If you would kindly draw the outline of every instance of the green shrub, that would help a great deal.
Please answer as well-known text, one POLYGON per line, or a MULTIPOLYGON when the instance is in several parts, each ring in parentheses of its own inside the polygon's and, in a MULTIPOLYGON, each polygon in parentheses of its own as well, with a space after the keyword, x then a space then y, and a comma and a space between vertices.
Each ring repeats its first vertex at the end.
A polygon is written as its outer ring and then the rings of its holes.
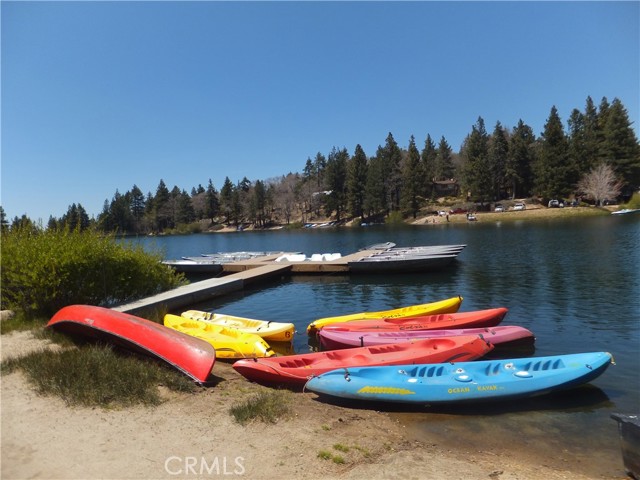
POLYGON ((197 387, 189 378, 150 360, 117 354, 109 346, 89 345, 81 348, 68 348, 58 352, 40 351, 21 357, 2 362, 1 369, 3 375, 18 369, 24 371, 30 381, 40 394, 60 396, 68 405, 98 406, 102 407, 125 406, 137 404, 156 405, 162 402, 158 392, 158 385, 163 385, 173 391, 193 391, 197 387))
POLYGON ((399 225, 404 224, 404 220, 401 212, 399 211, 394 211, 390 213, 389 214, 385 219, 385 223, 391 225, 399 225))
POLYGON ((640 209, 640 193, 635 192, 632 196, 628 203, 624 206, 625 208, 634 209, 640 209))
POLYGON ((291 392, 283 390, 265 390, 258 393, 241 402, 235 404, 230 408, 230 412, 234 417, 237 422, 243 425, 254 419, 259 419, 266 423, 276 423, 278 419, 290 414, 290 408, 291 392))
POLYGON ((131 301, 176 287, 185 282, 184 276, 176 276, 174 272, 161 263, 161 253, 149 254, 140 246, 118 243, 113 236, 107 236, 91 231, 48 230, 44 231, 17 228, 2 232, 1 281, 2 286, 1 297, 3 308, 21 311, 28 317, 39 316, 49 317, 61 308, 71 304, 88 304, 108 307, 118 303, 131 301))

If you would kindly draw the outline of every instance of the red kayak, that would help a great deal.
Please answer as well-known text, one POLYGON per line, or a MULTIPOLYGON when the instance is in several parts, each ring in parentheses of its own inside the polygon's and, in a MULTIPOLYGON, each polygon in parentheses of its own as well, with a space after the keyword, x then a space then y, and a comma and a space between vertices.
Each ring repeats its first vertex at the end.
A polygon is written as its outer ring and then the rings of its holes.
POLYGON ((303 385, 312 377, 336 369, 348 367, 457 362, 474 360, 490 352, 495 347, 479 336, 461 336, 456 338, 429 339, 405 343, 302 354, 279 357, 244 359, 234 362, 233 368, 248 379, 260 383, 270 385, 276 384, 303 385))
POLYGON ((320 344, 324 350, 329 350, 400 343, 432 338, 455 337, 465 335, 482 335, 484 339, 496 346, 516 343, 521 344, 532 343, 535 339, 534 334, 526 328, 518 326, 497 326, 495 327, 483 327, 459 329, 427 330, 387 331, 345 331, 324 329, 319 332, 320 344))
POLYGON ((59 331, 109 342, 117 345, 164 361, 200 383, 205 383, 215 363, 215 350, 208 342, 179 332, 152 321, 106 308, 84 305, 73 305, 62 308, 51 318, 47 325, 59 331))
POLYGON ((498 325, 504 318, 508 311, 506 307, 495 308, 483 310, 432 315, 406 318, 387 318, 336 323, 324 326, 322 330, 335 331, 400 331, 446 329, 453 329, 479 327, 492 327, 498 325))

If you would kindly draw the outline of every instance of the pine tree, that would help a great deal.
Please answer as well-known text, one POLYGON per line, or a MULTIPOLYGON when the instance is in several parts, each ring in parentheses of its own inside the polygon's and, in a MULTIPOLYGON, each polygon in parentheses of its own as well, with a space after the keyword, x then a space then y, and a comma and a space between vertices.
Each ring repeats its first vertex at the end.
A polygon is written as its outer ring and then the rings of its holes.
POLYGON ((435 158, 433 177, 437 180, 453 180, 455 170, 452 159, 452 150, 444 136, 442 136, 438 145, 435 158))
POLYGON ((402 154, 400 149, 391 132, 389 132, 386 141, 385 146, 382 150, 382 154, 386 192, 388 196, 388 204, 392 210, 399 210, 400 206, 400 200, 402 185, 402 177, 401 164, 402 154))
POLYGON ((378 147, 376 156, 371 159, 368 168, 364 207, 367 216, 377 215, 387 209, 387 205, 386 201, 387 195, 385 183, 385 171, 384 171, 382 147, 378 147))
POLYGON ((557 109, 553 106, 545 126, 541 141, 540 149, 540 153, 535 166, 535 188, 538 195, 545 199, 567 196, 572 190, 572 186, 568 180, 568 144, 557 109))
POLYGON ((316 177, 316 185, 318 190, 323 190, 323 183, 326 165, 327 163, 326 157, 319 152, 316 155, 314 163, 314 169, 316 177))
POLYGON ((423 177, 422 166, 420 159, 420 153, 415 144, 415 139, 413 135, 410 138, 407 155, 403 167, 402 203, 403 210, 411 214, 415 220, 420 207, 420 189, 423 177))
POLYGON ((326 174, 326 187, 330 192, 326 197, 325 203, 328 215, 331 211, 336 211, 336 217, 337 221, 341 221, 341 216, 346 204, 346 197, 347 185, 346 181, 347 173, 347 164, 349 156, 346 148, 338 150, 334 146, 330 154, 329 154, 325 172, 326 174))
POLYGON ((600 149, 607 163, 613 167, 617 175, 623 179, 624 185, 624 193, 629 197, 640 184, 640 145, 629 120, 627 111, 619 99, 615 98, 608 108, 603 131, 603 142, 600 149))
POLYGON ((590 160, 587 148, 587 135, 585 121, 585 115, 581 113, 578 109, 574 109, 571 114, 568 121, 568 163, 570 166, 569 180, 571 184, 577 183, 580 173, 589 170, 588 164, 590 160))
POLYGON ((587 172, 598 164, 599 160, 599 149, 598 144, 602 141, 603 137, 602 133, 599 127, 599 117, 598 112, 591 97, 587 97, 583 118, 584 132, 583 138, 584 142, 584 158, 578 161, 578 167, 581 173, 587 172))
POLYGON ((211 179, 209 179, 208 188, 207 186, 205 201, 205 214, 210 220, 213 225, 215 217, 219 214, 220 208, 220 202, 218 197, 218 193, 215 188, 211 179))
POLYGON ((491 179, 488 161, 488 135, 485 128, 484 120, 479 117, 471 132, 465 140, 463 148, 463 158, 465 162, 463 170, 464 179, 463 183, 472 198, 483 203, 489 200, 491 196, 491 179))
POLYGON ((263 181, 257 180, 254 185, 252 198, 251 205, 252 203, 251 209, 254 213, 254 222, 257 226, 261 227, 265 227, 265 218, 266 196, 266 191, 263 181))
POLYGON ((230 223, 233 209, 233 205, 234 195, 235 188, 229 177, 225 177, 225 180, 222 187, 220 194, 220 201, 221 211, 225 217, 225 221, 228 225, 230 223))
POLYGON ((162 231, 170 226, 173 220, 173 214, 171 202, 171 195, 163 180, 161 179, 157 188, 153 203, 154 211, 153 213, 155 226, 158 231, 162 231))
POLYGON ((362 217, 364 212, 364 206, 368 167, 366 154, 359 143, 355 148, 354 154, 348 163, 347 172, 347 202, 351 215, 355 217, 362 217))
POLYGON ((534 145, 536 140, 532 129, 520 119, 509 140, 509 153, 505 167, 505 182, 508 184, 511 191, 512 198, 518 198, 530 195, 533 182, 532 173, 532 169, 535 162, 535 156, 534 145))
POLYGON ((498 200, 504 197, 506 190, 505 182, 506 174, 506 167, 508 155, 508 142, 506 133, 499 120, 495 126, 494 131, 490 140, 489 145, 488 157, 489 173, 491 178, 490 185, 490 195, 493 200, 498 200))
POLYGON ((185 225, 194 222, 196 217, 195 210, 192 202, 192 198, 186 190, 182 190, 177 197, 177 201, 176 224, 181 224, 185 225))
POLYGON ((145 197, 141 190, 134 184, 130 193, 130 200, 129 204, 134 223, 133 227, 134 227, 135 232, 139 233, 141 230, 141 223, 144 216, 145 208, 145 197))
POLYGON ((424 147, 421 153, 422 168, 424 173, 422 195, 428 198, 433 198, 434 194, 433 183, 437 178, 436 169, 436 161, 437 153, 435 144, 429 134, 427 136, 424 147))

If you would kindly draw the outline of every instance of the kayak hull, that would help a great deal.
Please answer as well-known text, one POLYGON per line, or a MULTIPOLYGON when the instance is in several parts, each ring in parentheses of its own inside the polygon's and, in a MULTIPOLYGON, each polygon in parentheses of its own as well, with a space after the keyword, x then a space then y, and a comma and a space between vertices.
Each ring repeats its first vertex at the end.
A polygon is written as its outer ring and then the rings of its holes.
POLYGON ((168 314, 164 318, 164 325, 170 328, 188 335, 198 338, 207 342, 215 348, 217 358, 222 359, 252 358, 259 357, 268 357, 276 354, 265 340, 256 335, 248 333, 244 333, 236 329, 219 326, 202 321, 189 319, 179 316, 168 314))
POLYGON ((502 307, 476 311, 450 313, 404 318, 388 318, 356 321, 341 323, 335 323, 325 326, 323 330, 331 331, 354 332, 392 332, 415 331, 469 328, 476 328, 493 327, 501 323, 508 312, 507 308, 502 307))
POLYGON ((334 330, 330 328, 322 329, 319 333, 320 344, 324 350, 329 350, 367 346, 381 345, 393 343, 400 343, 419 340, 419 339, 451 337, 463 335, 482 335, 484 339, 495 345, 496 347, 517 344, 529 344, 535 341, 534 334, 528 329, 518 326, 497 326, 495 327, 487 327, 452 329, 420 330, 386 331, 364 331, 334 330))
POLYGON ((391 365, 408 363, 415 364, 441 362, 455 362, 473 360, 490 352, 494 347, 478 336, 461 336, 457 338, 426 339, 414 342, 322 352, 249 360, 240 360, 234 363, 233 368, 247 379, 263 384, 270 385, 285 384, 303 386, 308 379, 334 369, 366 365, 391 365))
POLYGON ((307 326, 307 334, 314 334, 319 330, 330 324, 374 319, 389 318, 401 318, 414 317, 422 315, 431 315, 443 313, 453 313, 458 311, 464 298, 459 296, 435 302, 404 307, 389 310, 373 312, 365 312, 339 316, 318 319, 307 326))
POLYGON ((126 349, 147 355, 165 362, 200 383, 206 382, 214 365, 216 357, 215 349, 206 342, 181 333, 149 320, 106 308, 86 305, 72 305, 60 309, 49 321, 47 326, 63 333, 95 339, 111 343, 126 349))
POLYGON ((195 310, 190 310, 182 312, 181 316, 190 319, 204 321, 217 325, 230 328, 235 328, 245 333, 249 333, 257 335, 263 338, 267 341, 283 342, 292 341, 295 331, 295 327, 293 323, 287 323, 267 321, 247 318, 195 310))
POLYGON ((451 364, 363 367, 335 370, 310 379, 305 388, 320 394, 345 399, 420 404, 445 404, 494 401, 530 397, 570 388, 592 381, 604 372, 612 362, 612 356, 606 352, 592 352, 576 354, 499 360, 489 360, 451 364))

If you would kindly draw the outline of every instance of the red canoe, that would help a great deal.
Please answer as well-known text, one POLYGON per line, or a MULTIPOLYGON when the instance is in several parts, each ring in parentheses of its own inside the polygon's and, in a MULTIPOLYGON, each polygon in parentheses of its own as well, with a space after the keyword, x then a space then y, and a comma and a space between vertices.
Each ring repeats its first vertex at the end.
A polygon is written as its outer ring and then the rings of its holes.
POLYGON ((518 326, 497 326, 495 327, 483 327, 459 329, 427 330, 381 331, 345 331, 324 329, 319 332, 320 343, 324 350, 329 350, 407 342, 430 338, 455 337, 463 335, 482 335, 484 339, 496 346, 501 345, 520 343, 529 343, 535 340, 534 334, 526 328, 518 326))
POLYGON ((233 368, 248 379, 260 383, 270 385, 275 384, 304 385, 310 377, 319 375, 328 371, 346 367, 458 362, 474 360, 490 352, 495 347, 478 336, 462 336, 455 338, 429 339, 406 343, 311 353, 279 357, 244 359, 234 362, 233 368))
POLYGON ((107 341, 122 347, 163 360, 200 383, 205 383, 215 363, 215 350, 209 343, 197 338, 181 333, 157 323, 138 317, 106 308, 84 305, 74 305, 61 308, 46 325, 62 332, 107 341))
POLYGON ((500 323, 508 312, 507 308, 502 307, 491 309, 424 316, 405 318, 388 318, 338 323, 327 325, 323 328, 329 331, 401 331, 420 330, 453 329, 479 327, 493 327, 500 323))

